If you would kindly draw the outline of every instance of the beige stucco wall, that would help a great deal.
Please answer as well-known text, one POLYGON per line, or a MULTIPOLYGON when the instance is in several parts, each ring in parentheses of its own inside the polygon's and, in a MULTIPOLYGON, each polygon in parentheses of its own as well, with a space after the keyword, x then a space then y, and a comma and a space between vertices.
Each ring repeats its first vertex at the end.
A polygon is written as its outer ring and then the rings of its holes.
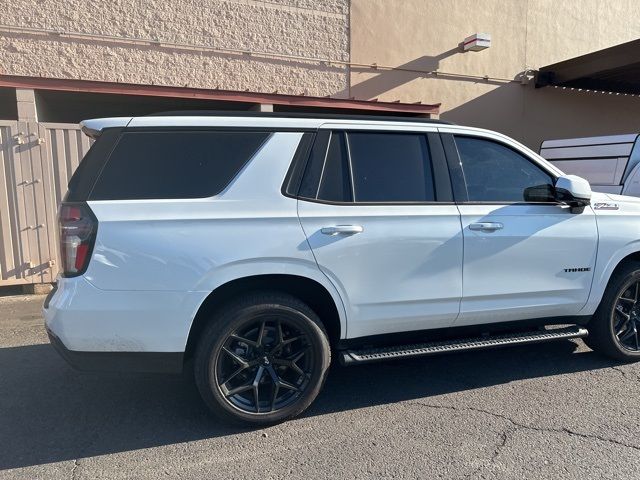
POLYGON ((633 0, 606 2, 595 0, 486 0, 479 3, 475 0, 351 0, 351 61, 355 63, 384 65, 403 68, 411 71, 353 68, 351 74, 351 94, 359 98, 376 98, 409 102, 442 102, 440 117, 459 123, 494 129, 513 136, 535 149, 543 139, 579 135, 607 134, 640 131, 640 98, 598 94, 548 88, 535 90, 532 84, 523 85, 517 80, 522 72, 640 37, 640 2, 633 0), (460 53, 458 45, 465 37, 476 32, 491 33, 492 47, 480 52, 460 53), (436 76, 419 73, 435 69, 443 72, 436 76), (489 81, 472 77, 485 75, 495 79, 489 81))
POLYGON ((0 73, 4 74, 117 82, 272 92, 315 95, 346 94, 348 79, 347 68, 297 60, 266 58, 256 55, 215 53, 198 47, 202 46, 348 61, 349 0, 170 0, 111 0, 106 2, 79 0, 16 0, 0 2, 0 73), (173 44, 187 44, 195 46, 193 50, 146 44, 135 44, 128 40, 101 39, 81 39, 55 35, 7 31, 3 26, 23 27, 106 36, 151 39, 173 44))
POLYGON ((19 0, 0 2, 0 74, 256 91, 346 97, 431 103, 442 102, 441 118, 460 123, 485 127, 505 132, 536 148, 542 139, 576 135, 608 134, 640 130, 640 98, 536 88, 518 81, 522 72, 640 37, 640 1, 636 0, 483 0, 362 0, 114 0, 107 2, 88 2, 84 0, 19 0), (404 70, 389 70, 278 58, 255 55, 217 53, 197 46, 262 52, 399 67, 404 70), (492 34, 492 48, 478 53, 461 53, 457 44, 474 31, 492 34), (8 32, 7 26, 83 33, 117 38, 81 39, 45 33, 8 32), (162 44, 133 43, 125 38, 156 39, 162 44), (194 45, 191 50, 169 46, 176 43, 194 45), (424 73, 436 69, 441 72, 437 77, 424 73), (475 78, 487 74, 489 81, 475 78))

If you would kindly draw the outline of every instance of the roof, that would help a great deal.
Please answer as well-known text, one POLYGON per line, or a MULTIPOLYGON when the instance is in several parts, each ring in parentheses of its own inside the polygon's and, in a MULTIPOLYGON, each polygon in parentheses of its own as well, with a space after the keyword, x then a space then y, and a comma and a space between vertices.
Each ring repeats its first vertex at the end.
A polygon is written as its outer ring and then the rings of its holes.
POLYGON ((300 119, 341 120, 385 121, 412 123, 434 123, 452 125, 453 123, 448 121, 421 117, 416 117, 402 116, 398 114, 394 115, 385 115, 381 116, 356 114, 324 113, 302 113, 280 112, 237 111, 220 111, 192 110, 190 111, 173 111, 161 112, 148 115, 146 117, 210 117, 208 116, 223 117, 261 118, 276 118, 283 119, 287 118, 300 119))
POLYGON ((597 159, 629 157, 634 147, 638 134, 625 134, 620 135, 585 137, 564 139, 550 140, 544 141, 541 146, 540 155, 549 160, 584 159, 590 158, 597 159))
POLYGON ((230 112, 196 111, 188 112, 180 111, 137 117, 120 117, 89 119, 81 122, 81 126, 84 133, 91 137, 97 137, 103 129, 117 127, 179 127, 212 126, 239 127, 270 128, 315 129, 326 123, 339 124, 351 124, 358 123, 372 125, 383 125, 408 126, 420 124, 452 125, 448 122, 425 118, 390 116, 319 114, 278 113, 266 112, 230 112))
POLYGON ((632 134, 611 135, 603 136, 582 137, 559 139, 547 140, 543 141, 541 148, 573 147, 582 146, 589 146, 606 145, 626 143, 634 143, 638 136, 637 132, 632 134))
POLYGON ((576 57, 540 68, 536 76, 535 84, 537 88, 547 86, 557 86, 600 91, 633 94, 640 94, 640 39, 576 57))
POLYGON ((323 108, 383 112, 391 112, 399 114, 430 115, 439 113, 440 104, 406 103, 398 101, 359 100, 352 98, 338 98, 309 96, 304 94, 298 95, 288 95, 277 93, 267 93, 183 87, 121 83, 83 80, 0 75, 0 86, 46 90, 85 92, 96 93, 210 100, 264 104, 270 104, 289 107, 300 107, 323 108))

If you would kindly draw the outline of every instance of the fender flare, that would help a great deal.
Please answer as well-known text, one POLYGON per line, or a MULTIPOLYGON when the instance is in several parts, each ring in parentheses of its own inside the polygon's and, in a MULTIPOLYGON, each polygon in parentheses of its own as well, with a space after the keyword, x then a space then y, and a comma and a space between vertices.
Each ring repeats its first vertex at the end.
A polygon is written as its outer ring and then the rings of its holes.
POLYGON ((581 311, 592 311, 591 313, 595 312, 601 301, 613 273, 624 260, 635 254, 640 254, 640 240, 636 240, 627 244, 623 247, 617 250, 614 255, 610 256, 608 261, 601 270, 599 269, 594 272, 593 285, 587 302, 581 311))

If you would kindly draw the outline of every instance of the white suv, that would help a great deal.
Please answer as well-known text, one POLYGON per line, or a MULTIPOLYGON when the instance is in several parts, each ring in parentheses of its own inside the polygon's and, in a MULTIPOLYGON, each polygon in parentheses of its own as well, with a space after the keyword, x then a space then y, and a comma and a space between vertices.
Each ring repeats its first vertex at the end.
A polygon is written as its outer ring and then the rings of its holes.
POLYGON ((638 290, 640 283, 640 199, 592 193, 586 180, 564 174, 529 149, 498 133, 428 120, 235 114, 183 115, 101 119, 83 122, 84 132, 97 140, 73 176, 59 216, 63 274, 43 307, 51 341, 69 362, 79 368, 174 372, 193 364, 197 386, 210 409, 228 419, 256 424, 274 423, 300 414, 316 397, 327 374, 331 353, 346 364, 586 336, 591 347, 620 360, 640 360, 638 290))

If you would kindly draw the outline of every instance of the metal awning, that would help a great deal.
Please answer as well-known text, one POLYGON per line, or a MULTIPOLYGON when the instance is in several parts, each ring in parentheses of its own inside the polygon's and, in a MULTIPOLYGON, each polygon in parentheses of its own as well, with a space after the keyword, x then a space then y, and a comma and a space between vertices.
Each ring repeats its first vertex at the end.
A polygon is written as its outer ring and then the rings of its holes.
POLYGON ((640 94, 640 39, 638 39, 540 68, 536 75, 535 84, 536 88, 547 86, 553 86, 631 94, 640 94))
POLYGON ((440 104, 424 104, 420 102, 410 103, 345 98, 319 97, 304 95, 295 95, 242 91, 236 91, 168 86, 132 84, 70 79, 13 76, 0 74, 0 87, 30 88, 28 89, 145 96, 225 101, 261 104, 265 103, 285 107, 330 109, 338 111, 356 111, 368 113, 407 115, 438 115, 440 104))

